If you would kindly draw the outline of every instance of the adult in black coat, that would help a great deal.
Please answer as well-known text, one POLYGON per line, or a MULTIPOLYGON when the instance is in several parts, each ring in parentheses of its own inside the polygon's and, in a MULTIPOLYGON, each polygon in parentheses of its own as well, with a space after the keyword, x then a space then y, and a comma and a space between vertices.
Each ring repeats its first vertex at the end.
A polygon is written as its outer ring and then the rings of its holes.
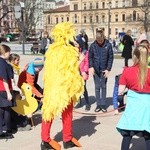
POLYGON ((132 59, 132 47, 134 44, 134 42, 131 36, 131 32, 132 34, 131 30, 128 30, 124 36, 122 42, 122 43, 124 46, 123 52, 122 53, 122 57, 124 57, 125 61, 125 66, 128 67, 128 61, 131 57, 132 59))

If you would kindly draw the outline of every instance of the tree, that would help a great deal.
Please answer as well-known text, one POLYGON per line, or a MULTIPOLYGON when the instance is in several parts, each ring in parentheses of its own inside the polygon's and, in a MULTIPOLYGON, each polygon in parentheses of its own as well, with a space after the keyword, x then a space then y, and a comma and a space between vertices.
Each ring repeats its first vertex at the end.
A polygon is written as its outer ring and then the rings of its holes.
POLYGON ((140 10, 141 9, 143 13, 143 17, 141 18, 138 19, 143 22, 143 25, 146 33, 149 31, 150 27, 150 0, 144 0, 144 3, 140 6, 140 10))
POLYGON ((41 17, 42 16, 35 17, 35 14, 39 8, 40 3, 35 0, 26 0, 25 3, 25 7, 23 11, 24 11, 25 28, 26 32, 27 33, 31 33, 32 30, 35 30, 36 24, 39 20, 41 17))

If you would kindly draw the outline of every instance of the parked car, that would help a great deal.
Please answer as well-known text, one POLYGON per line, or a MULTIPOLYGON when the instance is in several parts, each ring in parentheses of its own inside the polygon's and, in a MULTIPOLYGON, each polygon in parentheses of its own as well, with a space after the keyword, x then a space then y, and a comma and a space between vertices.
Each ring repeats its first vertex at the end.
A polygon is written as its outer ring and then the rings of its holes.
POLYGON ((0 37, 0 44, 2 42, 6 42, 6 38, 4 37, 0 37))

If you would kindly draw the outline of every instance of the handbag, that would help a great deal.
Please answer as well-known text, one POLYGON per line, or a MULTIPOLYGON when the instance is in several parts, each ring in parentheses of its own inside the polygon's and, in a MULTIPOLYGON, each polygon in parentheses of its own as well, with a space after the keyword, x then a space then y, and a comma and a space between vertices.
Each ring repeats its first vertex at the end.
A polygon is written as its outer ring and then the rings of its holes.
POLYGON ((122 52, 124 48, 124 44, 122 43, 120 43, 118 47, 118 50, 122 52))

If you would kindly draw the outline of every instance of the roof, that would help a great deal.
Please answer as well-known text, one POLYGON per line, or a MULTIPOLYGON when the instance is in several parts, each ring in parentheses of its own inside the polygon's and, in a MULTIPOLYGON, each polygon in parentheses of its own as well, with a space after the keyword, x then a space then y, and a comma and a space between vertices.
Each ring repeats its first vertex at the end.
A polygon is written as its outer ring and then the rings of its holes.
POLYGON ((67 6, 57 8, 55 9, 51 9, 47 11, 44 11, 47 13, 52 12, 50 13, 61 12, 66 12, 70 11, 70 5, 65 5, 67 6))

